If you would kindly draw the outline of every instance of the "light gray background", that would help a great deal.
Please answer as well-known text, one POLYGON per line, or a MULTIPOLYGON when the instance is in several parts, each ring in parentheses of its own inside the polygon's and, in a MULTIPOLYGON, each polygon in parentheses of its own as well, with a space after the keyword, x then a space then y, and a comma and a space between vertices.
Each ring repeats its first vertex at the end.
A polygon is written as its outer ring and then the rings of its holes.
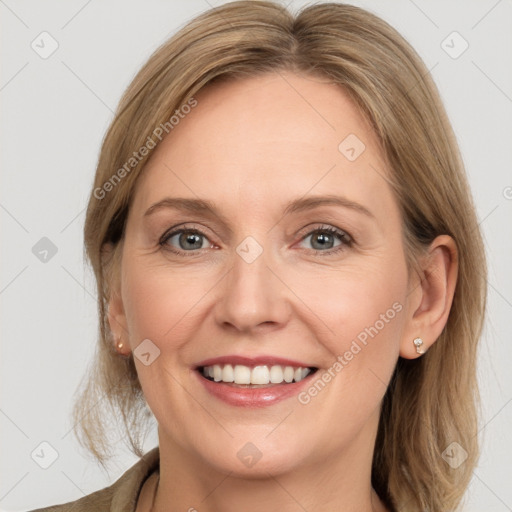
MULTIPOLYGON (((72 395, 93 353, 97 328, 94 280, 90 271, 84 266, 82 233, 85 207, 102 138, 121 94, 151 52, 194 15, 222 2, 153 0, 142 2, 114 0, 31 1, 0 0, 2 59, 0 83, 2 187, 0 193, 0 221, 2 226, 0 291, 1 313, 1 404, 0 509, 14 512, 73 500, 111 484, 138 459, 119 446, 110 474, 103 473, 83 452, 71 432, 70 412, 72 395), (56 52, 44 60, 31 48, 31 43, 45 30, 60 44, 56 52), (58 453, 58 459, 45 471, 30 456, 43 440, 51 444, 58 453), (31 250, 42 237, 48 237, 59 251, 44 264, 31 250)), ((511 221, 512 217, 512 0, 451 1, 399 0, 384 2, 369 0, 352 3, 368 8, 391 23, 413 44, 428 66, 441 91, 461 147, 485 237, 489 264, 489 312, 479 358, 479 375, 483 400, 481 432, 483 453, 473 478, 464 511, 504 512, 512 510, 511 462, 512 390, 512 325, 511 221), (468 50, 454 60, 440 45, 455 30, 470 44, 468 50)), ((154 430, 146 442, 147 451, 158 443, 154 430)), ((307 2, 293 1, 293 10, 307 2)), ((449 44, 460 50, 460 40, 449 44)))

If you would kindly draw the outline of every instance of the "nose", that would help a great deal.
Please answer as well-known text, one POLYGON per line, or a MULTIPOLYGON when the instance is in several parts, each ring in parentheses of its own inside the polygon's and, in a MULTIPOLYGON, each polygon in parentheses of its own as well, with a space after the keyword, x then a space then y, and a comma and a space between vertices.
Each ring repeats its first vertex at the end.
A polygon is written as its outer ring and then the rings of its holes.
POLYGON ((247 333, 255 332, 271 327, 276 328, 281 327, 288 321, 290 312, 290 303, 287 296, 287 289, 274 270, 267 265, 265 250, 261 255, 250 263, 238 254, 234 255, 233 266, 224 279, 215 308, 215 317, 218 324, 224 328, 247 333))

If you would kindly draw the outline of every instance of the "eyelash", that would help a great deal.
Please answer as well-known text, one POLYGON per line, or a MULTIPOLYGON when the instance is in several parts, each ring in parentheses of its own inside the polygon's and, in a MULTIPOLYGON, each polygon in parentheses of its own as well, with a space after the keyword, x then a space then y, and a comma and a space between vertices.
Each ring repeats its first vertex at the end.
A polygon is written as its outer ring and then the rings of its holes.
MULTIPOLYGON (((354 242, 353 238, 346 232, 340 229, 330 226, 321 226, 306 232, 300 241, 303 241, 310 236, 319 233, 327 233, 336 237, 341 243, 340 245, 331 249, 323 251, 314 249, 309 249, 319 256, 336 254, 353 246, 354 242)), ((197 249, 189 251, 184 251, 171 246, 167 244, 168 240, 177 235, 184 233, 196 234, 205 238, 208 239, 208 236, 199 229, 185 226, 164 234, 159 241, 159 245, 165 250, 181 256, 192 257, 199 255, 197 251, 201 251, 203 249, 197 249)))

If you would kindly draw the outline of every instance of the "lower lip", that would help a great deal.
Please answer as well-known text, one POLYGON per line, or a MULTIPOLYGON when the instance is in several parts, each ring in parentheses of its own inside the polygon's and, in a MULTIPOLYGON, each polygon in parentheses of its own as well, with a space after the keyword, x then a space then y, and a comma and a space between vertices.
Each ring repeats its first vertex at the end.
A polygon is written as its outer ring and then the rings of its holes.
POLYGON ((209 393, 228 404, 241 407, 263 407, 275 404, 283 400, 291 397, 297 395, 304 386, 308 384, 310 379, 314 374, 310 374, 300 381, 292 383, 274 385, 267 387, 236 387, 227 383, 211 381, 205 378, 197 371, 195 371, 198 378, 209 393))

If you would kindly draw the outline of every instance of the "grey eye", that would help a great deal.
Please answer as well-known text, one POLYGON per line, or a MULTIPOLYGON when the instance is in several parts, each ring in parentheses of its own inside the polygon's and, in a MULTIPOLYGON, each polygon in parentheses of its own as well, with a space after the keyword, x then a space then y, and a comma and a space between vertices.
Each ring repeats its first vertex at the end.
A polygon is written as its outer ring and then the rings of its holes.
POLYGON ((209 246, 207 239, 204 235, 195 231, 187 230, 181 230, 183 231, 176 232, 168 237, 166 243, 185 251, 198 250, 209 246), (176 247, 176 243, 178 244, 176 247))

